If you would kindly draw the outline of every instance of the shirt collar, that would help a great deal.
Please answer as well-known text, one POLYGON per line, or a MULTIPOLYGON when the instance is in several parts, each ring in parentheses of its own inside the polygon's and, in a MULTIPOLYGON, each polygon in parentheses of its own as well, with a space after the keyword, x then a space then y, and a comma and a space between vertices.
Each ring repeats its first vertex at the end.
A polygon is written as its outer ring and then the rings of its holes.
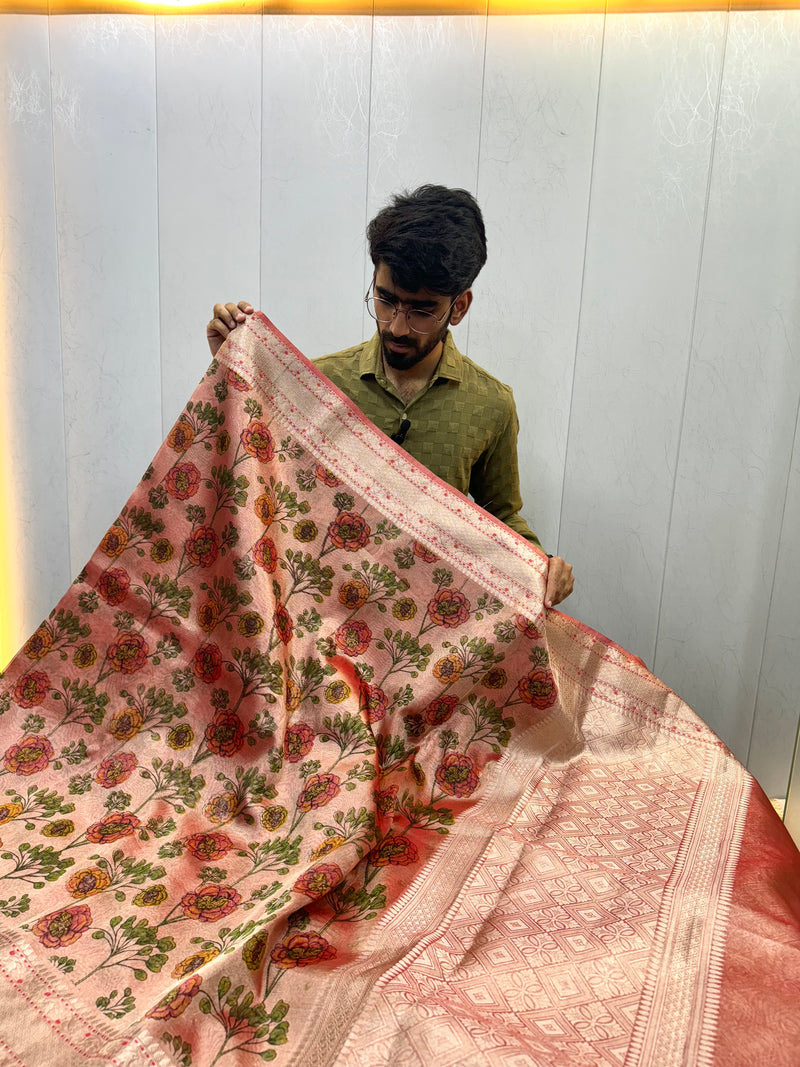
MULTIPOLYGON (((463 357, 457 348, 449 329, 445 337, 443 353, 436 370, 431 380, 433 382, 440 378, 461 382, 462 378, 463 364, 463 357)), ((379 380, 385 380, 383 365, 380 350, 379 334, 376 332, 370 340, 363 345, 359 360, 359 374, 361 378, 372 376, 379 380)))

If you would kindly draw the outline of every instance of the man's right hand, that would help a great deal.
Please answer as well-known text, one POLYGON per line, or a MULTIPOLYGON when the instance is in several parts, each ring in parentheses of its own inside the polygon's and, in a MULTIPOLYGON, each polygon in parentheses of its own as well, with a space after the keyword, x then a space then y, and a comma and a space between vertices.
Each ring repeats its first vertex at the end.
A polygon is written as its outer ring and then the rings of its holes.
POLYGON ((215 357, 219 349, 227 337, 237 326, 246 321, 246 317, 254 313, 254 309, 247 301, 240 301, 238 305, 233 303, 221 304, 215 304, 213 308, 213 318, 207 325, 206 332, 211 354, 215 357))

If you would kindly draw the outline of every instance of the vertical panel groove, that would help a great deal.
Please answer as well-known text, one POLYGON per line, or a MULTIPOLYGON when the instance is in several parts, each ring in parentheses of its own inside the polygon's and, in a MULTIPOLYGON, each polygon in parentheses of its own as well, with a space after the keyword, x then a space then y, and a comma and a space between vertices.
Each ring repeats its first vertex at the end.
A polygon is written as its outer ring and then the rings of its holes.
MULTIPOLYGON (((153 50, 155 159, 156 249, 156 263, 158 274, 156 286, 156 307, 157 321, 161 324, 161 282, 162 268, 160 210, 161 195, 159 163, 160 150, 159 141, 159 117, 158 56, 159 16, 153 15, 153 50)), ((165 424, 164 396, 165 392, 164 383, 163 334, 159 327, 159 381, 160 389, 159 404, 161 419, 162 437, 165 436, 168 428, 165 424)))

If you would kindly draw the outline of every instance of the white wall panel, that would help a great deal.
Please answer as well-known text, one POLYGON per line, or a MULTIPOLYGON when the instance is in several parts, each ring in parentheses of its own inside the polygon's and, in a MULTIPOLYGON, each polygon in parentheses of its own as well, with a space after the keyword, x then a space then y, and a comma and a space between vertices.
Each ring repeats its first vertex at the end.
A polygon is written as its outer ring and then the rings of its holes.
POLYGON ((669 547, 656 670, 682 694, 742 759, 747 755, 784 505, 800 389, 800 260, 796 252, 800 225, 800 129, 796 120, 800 104, 800 12, 731 14, 692 360, 669 547))
POLYGON ((50 20, 54 104, 55 156, 72 570, 80 569, 140 477, 161 440, 161 394, 159 362, 154 33, 153 18, 134 16, 61 16, 50 20))
POLYGON ((548 551, 556 553, 559 542, 559 521, 587 219, 603 26, 603 16, 518 16, 489 18, 478 196, 486 219, 489 259, 475 287, 476 298, 469 315, 469 355, 513 387, 520 418, 519 456, 524 515, 548 551))
POLYGON ((597 134, 577 358, 565 476, 560 551, 582 576, 570 610, 652 664, 684 395, 727 14, 610 15, 606 21, 597 134))
POLYGON ((163 425, 165 435, 205 369, 209 356, 204 334, 214 303, 245 300, 258 304, 260 285, 261 108, 261 16, 220 15, 212 17, 160 17, 156 21, 158 156, 158 196, 163 425))
POLYGON ((70 582, 68 524, 64 438, 50 94, 48 18, 39 16, 5 15, 0 36, 0 85, 3 91, 0 124, 0 365, 3 369, 0 440, 8 450, 2 459, 13 479, 15 529, 9 532, 16 552, 16 578, 25 603, 13 624, 17 643, 21 643, 48 612, 70 582))
POLYGON ((371 23, 369 17, 279 16, 263 17, 263 77, 262 246, 261 307, 309 358, 357 343, 361 338, 365 198, 366 194, 371 23))

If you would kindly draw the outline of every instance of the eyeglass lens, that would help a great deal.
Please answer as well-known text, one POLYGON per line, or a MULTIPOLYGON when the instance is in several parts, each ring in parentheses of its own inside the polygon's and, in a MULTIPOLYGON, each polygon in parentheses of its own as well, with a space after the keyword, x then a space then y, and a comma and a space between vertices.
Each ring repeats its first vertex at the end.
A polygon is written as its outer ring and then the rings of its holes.
MULTIPOLYGON (((409 328, 414 332, 423 333, 429 333, 436 327, 437 319, 433 313, 420 310, 410 309, 404 311, 409 328)), ((367 305, 371 315, 380 323, 391 322, 399 309, 391 302, 378 297, 368 297, 367 305)))

